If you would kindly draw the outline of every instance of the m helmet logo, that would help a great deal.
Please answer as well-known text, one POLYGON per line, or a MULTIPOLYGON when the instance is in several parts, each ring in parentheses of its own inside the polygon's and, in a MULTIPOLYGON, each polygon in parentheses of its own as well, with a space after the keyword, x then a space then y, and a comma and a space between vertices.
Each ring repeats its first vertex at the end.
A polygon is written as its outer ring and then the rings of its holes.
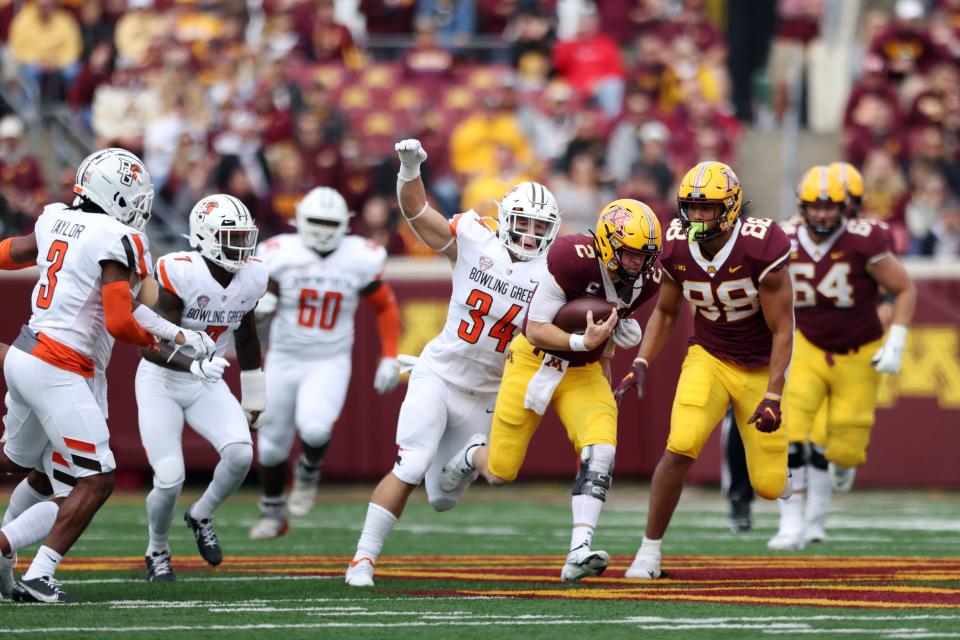
POLYGON ((623 207, 618 206, 611 209, 602 216, 602 220, 612 227, 616 234, 622 238, 625 234, 625 228, 627 223, 631 218, 631 213, 623 207))
POLYGON ((733 191, 734 187, 739 186, 739 180, 732 170, 725 168, 721 170, 721 175, 723 175, 725 179, 725 191, 729 193, 733 191))

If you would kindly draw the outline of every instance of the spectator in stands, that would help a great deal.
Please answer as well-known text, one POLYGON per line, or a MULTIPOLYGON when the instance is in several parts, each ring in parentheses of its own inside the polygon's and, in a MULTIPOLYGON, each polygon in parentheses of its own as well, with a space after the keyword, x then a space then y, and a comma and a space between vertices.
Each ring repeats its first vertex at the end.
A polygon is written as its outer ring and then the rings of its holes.
POLYGON ((94 48, 102 43, 112 43, 114 38, 114 24, 105 14, 103 0, 87 0, 80 5, 79 20, 80 31, 83 43, 83 48, 81 59, 86 60, 94 48))
POLYGON ((6 201, 7 226, 21 226, 11 222, 11 217, 21 221, 37 217, 41 212, 42 207, 48 200, 48 194, 38 162, 23 146, 24 125, 18 117, 11 114, 0 119, 0 193, 6 201))
POLYGON ((206 126, 203 112, 190 106, 190 100, 185 93, 188 87, 184 86, 180 93, 174 91, 172 86, 169 92, 164 92, 164 97, 171 100, 171 106, 161 115, 146 125, 144 136, 144 161, 150 169, 151 180, 157 190, 162 189, 171 171, 184 136, 200 143, 206 144, 206 126))
POLYGON ((527 172, 527 167, 516 162, 515 158, 510 148, 504 145, 495 145, 494 150, 494 163, 490 170, 471 179, 464 189, 460 210, 465 211, 472 209, 478 212, 482 216, 496 216, 496 206, 506 193, 517 183, 534 180, 534 176, 527 172))
POLYGON ((653 96, 655 102, 659 102, 665 74, 669 57, 669 48, 658 30, 648 30, 640 34, 635 41, 636 57, 629 71, 628 78, 632 91, 628 93, 625 102, 625 109, 629 110, 630 93, 642 92, 653 96))
POLYGON ((127 64, 135 66, 141 65, 146 59, 148 53, 154 42, 168 36, 168 20, 159 12, 154 10, 154 0, 128 0, 128 11, 121 16, 116 25, 114 40, 118 56, 127 64))
POLYGON ((853 114, 854 122, 864 122, 864 126, 857 126, 848 131, 848 140, 845 150, 845 159, 856 166, 864 166, 867 155, 873 150, 882 150, 896 159, 899 164, 905 164, 908 150, 903 130, 896 120, 894 109, 886 102, 873 96, 866 96, 861 101, 857 113, 853 114))
POLYGON ((952 262, 960 259, 960 201, 952 199, 943 204, 939 209, 937 217, 931 225, 928 232, 919 242, 919 255, 928 256, 942 262, 952 262))
POLYGON ((887 81, 883 59, 879 55, 870 54, 863 59, 863 73, 856 83, 852 87, 845 111, 843 125, 846 131, 852 127, 861 127, 867 125, 871 116, 869 112, 870 107, 864 109, 861 105, 869 98, 881 101, 889 105, 894 112, 896 120, 900 117, 899 97, 896 91, 887 81))
POLYGON ((374 194, 375 178, 371 164, 362 152, 362 144, 360 139, 352 134, 348 134, 339 145, 340 163, 336 184, 331 185, 339 191, 347 203, 350 211, 359 211, 367 199, 374 194))
POLYGON ((579 125, 579 116, 577 112, 572 88, 565 81, 557 80, 548 87, 543 96, 542 107, 532 104, 521 107, 517 113, 518 121, 527 139, 531 141, 536 157, 546 165, 551 166, 563 156, 569 144, 574 138, 579 125))
POLYGON ((905 207, 905 222, 912 239, 912 253, 920 253, 919 243, 927 236, 940 211, 944 204, 951 196, 948 185, 942 174, 932 167, 917 164, 911 172, 911 176, 915 180, 914 187, 909 200, 905 207))
POLYGON ((506 30, 505 38, 511 42, 510 58, 517 75, 518 89, 522 91, 533 91, 541 89, 546 85, 551 67, 551 57, 556 38, 554 26, 550 16, 535 6, 524 6, 519 9, 506 30))
POLYGON ((948 109, 948 102, 960 96, 960 70, 953 62, 948 63, 940 63, 933 67, 927 77, 927 85, 925 89, 915 96, 907 117, 907 124, 911 129, 928 125, 941 126, 948 109))
POLYGON ((358 10, 365 17, 366 31, 369 36, 402 35, 412 33, 416 6, 416 0, 360 0, 358 10))
POLYGON ((335 21, 333 0, 311 0, 297 5, 294 10, 294 25, 299 35, 302 48, 306 51, 309 58, 317 62, 339 62, 352 69, 359 68, 363 62, 363 52, 355 43, 350 29, 335 21))
POLYGON ((451 163, 455 172, 469 176, 495 172, 494 156, 498 146, 507 147, 520 165, 528 165, 533 159, 532 150, 514 114, 503 109, 503 102, 499 93, 488 93, 475 111, 453 129, 450 143, 451 163))
POLYGON ((670 135, 666 126, 658 119, 654 110, 651 94, 643 91, 634 91, 629 94, 625 102, 625 116, 613 130, 610 136, 606 154, 608 165, 615 178, 619 181, 625 180, 630 173, 634 163, 641 159, 643 154, 644 132, 646 132, 648 142, 662 144, 669 141, 670 135))
POLYGON ((885 221, 890 225, 895 251, 902 254, 906 252, 910 244, 910 238, 904 220, 904 211, 908 196, 908 186, 899 165, 893 156, 881 149, 875 149, 868 152, 863 166, 864 190, 862 215, 867 218, 885 221))
MULTIPOLYGON (((232 192, 226 192, 239 198, 247 204, 245 199, 247 186, 256 199, 264 198, 268 195, 271 177, 263 151, 256 117, 248 111, 241 110, 231 113, 228 120, 228 129, 219 135, 214 142, 213 148, 225 161, 229 159, 241 167, 246 184, 240 183, 237 188, 245 197, 232 192)), ((228 170, 226 180, 221 174, 221 183, 237 179, 228 170)))
POLYGON ((239 199, 248 209, 256 220, 266 217, 266 212, 263 206, 264 199, 258 196, 250 176, 252 174, 257 174, 259 170, 254 165, 243 165, 241 157, 235 154, 225 154, 220 157, 212 172, 213 182, 218 192, 231 195, 239 199))
POLYGON ((824 11, 823 0, 777 0, 777 30, 773 40, 768 62, 768 73, 772 87, 772 110, 777 121, 781 121, 790 103, 791 93, 800 94, 807 66, 807 50, 810 42, 818 36, 820 22, 824 11))
POLYGON ((366 200, 360 213, 357 233, 383 246, 389 255, 404 255, 408 253, 405 238, 397 231, 398 217, 391 209, 391 204, 387 197, 375 196, 366 200))
POLYGON ((657 176, 641 162, 636 162, 627 179, 617 185, 616 198, 626 198, 635 199, 645 203, 655 212, 663 228, 667 226, 676 213, 676 206, 675 201, 665 200, 660 193, 657 176))
POLYGON ((469 42, 476 30, 476 0, 417 0, 417 21, 433 24, 436 29, 436 35, 437 41, 441 47, 458 51, 464 48, 469 42))
POLYGON ((79 62, 84 46, 79 26, 73 15, 57 6, 57 0, 33 0, 22 7, 15 16, 10 27, 10 51, 24 82, 27 98, 32 104, 43 90, 43 95, 56 101, 62 101, 67 87, 79 71, 79 62))
POLYGON ((296 147, 288 143, 273 146, 267 153, 271 174, 274 178, 270 191, 266 208, 268 216, 267 226, 275 232, 289 231, 296 214, 296 206, 313 186, 306 171, 304 159, 296 147))
POLYGON ((596 7, 592 4, 584 5, 581 11, 577 35, 574 39, 558 41, 553 53, 553 62, 555 70, 572 85, 584 100, 594 100, 608 117, 615 117, 621 112, 626 72, 623 58, 617 42, 599 30, 600 22, 596 7))
POLYGON ((562 209, 562 221, 561 234, 584 233, 595 227, 599 213, 605 205, 612 200, 613 192, 607 187, 601 185, 596 157, 587 152, 582 152, 571 157, 569 165, 569 171, 554 178, 549 185, 562 209))
POLYGON ((884 60, 887 76, 890 81, 898 84, 915 73, 925 74, 936 63, 947 58, 946 53, 932 41, 927 32, 924 21, 924 6, 920 0, 897 0, 895 7, 895 19, 893 24, 877 36, 870 45, 870 53, 878 55, 884 60))
POLYGON ((112 42, 101 42, 90 52, 90 56, 83 63, 77 76, 69 88, 67 94, 67 102, 86 130, 92 130, 91 115, 91 107, 97 87, 109 82, 113 71, 113 59, 114 55, 112 42))
POLYGON ((451 81, 455 63, 454 56, 449 50, 442 47, 437 37, 436 25, 429 18, 421 17, 416 20, 416 29, 413 46, 403 57, 404 76, 419 83, 429 82, 428 90, 434 85, 438 85, 451 81))
POLYGON ((154 87, 146 85, 142 76, 125 61, 119 60, 109 83, 100 84, 94 91, 91 109, 91 122, 93 131, 97 138, 97 146, 121 146, 137 153, 142 153, 144 129, 145 123, 157 117, 162 111, 162 98, 154 87))
POLYGON ((951 155, 946 145, 943 131, 939 126, 929 125, 915 131, 910 156, 912 162, 921 162, 927 164, 943 175, 949 184, 960 186, 960 164, 951 155))
POLYGON ((670 140, 670 132, 660 121, 652 120, 642 125, 639 129, 618 129, 611 138, 611 142, 608 153, 608 161, 611 171, 618 182, 628 181, 640 171, 654 179, 656 198, 661 201, 668 200, 675 180, 668 161, 668 151, 670 140), (625 173, 624 167, 629 168, 625 173))

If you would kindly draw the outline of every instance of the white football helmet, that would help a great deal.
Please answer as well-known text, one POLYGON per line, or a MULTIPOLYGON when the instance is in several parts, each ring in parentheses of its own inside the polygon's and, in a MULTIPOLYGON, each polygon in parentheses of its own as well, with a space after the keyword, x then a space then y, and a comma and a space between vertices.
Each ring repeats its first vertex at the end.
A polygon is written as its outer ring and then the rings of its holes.
POLYGON ((201 199, 191 210, 189 218, 189 235, 183 236, 189 240, 191 246, 199 251, 204 258, 234 273, 246 266, 256 247, 258 230, 248 209, 238 198, 224 194, 214 194, 201 199))
POLYGON ((141 231, 149 220, 154 194, 154 189, 144 164, 136 155, 122 148, 107 148, 92 153, 80 163, 76 174, 74 190, 79 199, 85 199, 97 205, 108 215, 141 231))
POLYGON ((502 199, 499 206, 498 236, 500 240, 515 257, 524 261, 539 257, 545 254, 560 228, 560 215, 555 197, 544 185, 534 182, 521 182, 512 188, 502 199))
POLYGON ((298 204, 296 210, 296 226, 300 237, 305 245, 321 253, 327 253, 336 249, 347 230, 350 214, 346 201, 336 190, 328 187, 314 187, 298 204))

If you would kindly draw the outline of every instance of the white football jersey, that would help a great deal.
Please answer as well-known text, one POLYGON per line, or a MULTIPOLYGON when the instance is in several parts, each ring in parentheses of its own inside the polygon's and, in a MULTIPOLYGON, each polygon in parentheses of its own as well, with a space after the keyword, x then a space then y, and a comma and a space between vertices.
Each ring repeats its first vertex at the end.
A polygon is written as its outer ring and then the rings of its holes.
POLYGON ((332 253, 323 256, 306 246, 297 234, 282 234, 269 239, 258 247, 257 255, 263 260, 270 277, 279 287, 277 310, 270 327, 270 349, 296 356, 305 360, 329 357, 352 349, 355 333, 355 316, 361 291, 382 277, 387 255, 382 246, 358 236, 346 235, 332 253))
POLYGON ((502 376, 508 344, 523 321, 536 284, 531 278, 537 274, 545 258, 515 262, 496 234, 472 210, 456 216, 450 225, 457 238, 457 258, 452 277, 452 295, 445 324, 441 333, 427 344, 421 354, 420 363, 448 382, 460 388, 480 393, 496 393, 502 376))
POLYGON ((38 248, 39 279, 32 293, 32 315, 28 324, 34 332, 44 334, 92 359, 98 350, 96 344, 106 332, 102 299, 102 261, 115 261, 125 266, 142 278, 150 274, 151 262, 146 235, 105 214, 89 213, 72 209, 61 203, 46 205, 36 223, 34 231, 38 248))
POLYGON ((205 332, 216 342, 218 356, 225 353, 235 330, 239 327, 244 316, 254 308, 267 289, 267 273, 262 262, 255 258, 250 258, 247 265, 234 274, 226 289, 212 276, 201 254, 197 251, 184 251, 167 254, 158 259, 157 272, 160 285, 178 297, 183 304, 180 326, 188 329, 205 332))

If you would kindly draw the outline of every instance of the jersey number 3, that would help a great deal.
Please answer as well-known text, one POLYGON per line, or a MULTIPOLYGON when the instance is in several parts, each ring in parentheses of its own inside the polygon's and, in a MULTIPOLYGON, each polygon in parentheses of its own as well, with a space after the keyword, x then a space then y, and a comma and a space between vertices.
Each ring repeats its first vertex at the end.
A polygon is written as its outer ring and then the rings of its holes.
MULTIPOLYGON (((477 343, 483 332, 485 325, 484 319, 492 307, 493 301, 492 295, 474 288, 468 296, 466 304, 472 308, 469 313, 472 320, 472 324, 465 320, 461 321, 458 330, 458 336, 467 343, 473 344, 477 343)), ((517 305, 512 305, 505 315, 495 322, 489 332, 489 336, 499 341, 495 350, 502 354, 511 340, 516 327, 512 322, 523 308, 517 305)))
POLYGON ((46 283, 40 285, 36 303, 38 308, 43 309, 47 309, 50 307, 52 298, 57 284, 57 274, 61 268, 69 245, 65 241, 59 240, 52 242, 46 258, 49 263, 46 273, 46 283))

